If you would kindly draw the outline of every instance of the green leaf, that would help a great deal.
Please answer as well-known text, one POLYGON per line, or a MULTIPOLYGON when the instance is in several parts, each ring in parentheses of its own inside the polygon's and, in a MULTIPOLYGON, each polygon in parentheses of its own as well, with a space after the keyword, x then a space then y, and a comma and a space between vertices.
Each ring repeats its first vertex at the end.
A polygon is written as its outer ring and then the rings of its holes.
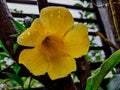
POLYGON ((0 52, 0 60, 4 59, 6 57, 10 57, 9 54, 8 54, 4 52, 0 52))
POLYGON ((87 81, 87 85, 86 90, 92 90, 92 87, 91 87, 93 83, 93 79, 90 79, 93 77, 89 77, 87 81))
POLYGON ((31 16, 34 21, 37 17, 38 16, 33 15, 31 16))
POLYGON ((22 79, 20 79, 22 78, 14 74, 7 72, 5 72, 6 75, 17 82, 20 86, 21 85, 22 88, 24 84, 24 83, 22 79))
POLYGON ((13 69, 16 74, 17 76, 21 68, 18 64, 15 64, 13 67, 13 69))
POLYGON ((110 71, 120 62, 120 50, 119 50, 115 52, 108 58, 108 59, 104 61, 100 67, 98 72, 90 77, 88 80, 86 90, 97 90, 99 87, 101 83, 104 78, 108 73, 110 71), (89 82, 92 81, 92 84, 89 82))
POLYGON ((5 52, 10 55, 10 54, 0 39, 0 45, 5 52))
POLYGON ((91 14, 91 13, 92 12, 86 11, 85 15, 86 17, 91 14))
POLYGON ((105 90, 101 87, 99 87, 98 90, 105 90))
POLYGON ((19 45, 20 44, 16 43, 13 45, 14 52, 15 52, 19 45))
POLYGON ((120 90, 120 74, 115 74, 110 81, 107 87, 108 89, 106 90, 120 90))
POLYGON ((73 6, 82 7, 83 7, 83 5, 79 3, 77 3, 73 6))
POLYGON ((96 44, 91 41, 90 44, 90 46, 95 46, 96 44))
POLYGON ((26 30, 26 28, 21 24, 17 21, 15 20, 13 20, 15 26, 18 30, 20 33, 26 30))

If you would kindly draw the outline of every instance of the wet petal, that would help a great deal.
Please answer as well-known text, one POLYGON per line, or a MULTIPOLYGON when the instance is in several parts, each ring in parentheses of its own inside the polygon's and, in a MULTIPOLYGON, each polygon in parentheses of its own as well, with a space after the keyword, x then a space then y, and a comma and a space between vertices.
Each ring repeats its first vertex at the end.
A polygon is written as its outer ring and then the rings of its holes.
POLYGON ((62 36, 62 35, 68 31, 72 26, 73 28, 74 22, 74 21, 71 14, 70 13, 66 8, 62 7, 55 7, 51 6, 53 7, 48 7, 43 9, 41 12, 40 16, 41 20, 44 24, 47 31, 48 32, 52 33, 56 33, 62 36))
POLYGON ((53 80, 65 77, 73 71, 77 70, 76 69, 76 63, 74 59, 68 56, 61 56, 63 57, 59 56, 57 59, 57 57, 53 59, 51 59, 51 62, 49 64, 48 74, 52 80, 53 80))
POLYGON ((32 24, 30 28, 29 28, 25 31, 19 36, 18 35, 17 41, 20 45, 27 46, 34 46, 38 44, 38 43, 42 43, 41 42, 45 36, 45 31, 43 26, 39 19, 35 19, 32 24))
POLYGON ((72 30, 68 32, 64 38, 65 47, 65 51, 70 55, 75 58, 81 57, 83 55, 87 54, 89 47, 89 43, 88 32, 88 28, 83 24, 77 24, 71 29, 72 30))
POLYGON ((44 57, 39 51, 38 53, 38 49, 25 49, 27 50, 23 50, 20 55, 19 58, 19 63, 20 63, 26 66, 26 67, 29 71, 35 75, 42 75, 46 73, 48 68, 48 61, 47 57, 44 57))

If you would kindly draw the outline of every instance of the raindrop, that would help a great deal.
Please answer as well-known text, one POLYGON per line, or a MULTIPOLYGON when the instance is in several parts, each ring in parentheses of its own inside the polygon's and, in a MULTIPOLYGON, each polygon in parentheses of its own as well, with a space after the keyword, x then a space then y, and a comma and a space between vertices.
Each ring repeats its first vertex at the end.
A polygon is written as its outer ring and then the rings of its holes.
POLYGON ((30 35, 30 32, 26 33, 29 35, 30 35))
POLYGON ((20 38, 23 39, 23 36, 20 38))

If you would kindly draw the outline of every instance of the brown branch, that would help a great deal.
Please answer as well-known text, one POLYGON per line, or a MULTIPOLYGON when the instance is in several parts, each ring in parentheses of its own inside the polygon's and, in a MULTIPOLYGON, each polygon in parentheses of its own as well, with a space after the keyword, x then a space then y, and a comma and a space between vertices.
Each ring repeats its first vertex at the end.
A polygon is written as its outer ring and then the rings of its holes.
POLYGON ((77 69, 76 74, 78 78, 80 81, 80 90, 85 90, 86 85, 87 81, 87 78, 92 75, 91 74, 90 68, 88 62, 84 59, 86 58, 82 57, 77 59, 76 58, 77 69))
POLYGON ((35 78, 39 81, 44 84, 47 89, 48 90, 77 90, 76 86, 74 84, 72 79, 70 75, 64 78, 55 80, 54 81, 49 78, 48 74, 38 77, 32 76, 35 78))
POLYGON ((11 37, 10 39, 10 35, 12 35, 16 33, 16 30, 11 19, 12 17, 11 13, 9 11, 6 3, 5 0, 0 0, 0 39, 7 49, 11 55, 15 55, 14 54, 13 46, 15 42, 15 38, 13 38, 11 37))
POLYGON ((98 31, 98 32, 95 33, 99 36, 101 36, 99 37, 103 40, 114 49, 117 50, 119 49, 118 46, 117 46, 107 39, 103 34, 98 31))

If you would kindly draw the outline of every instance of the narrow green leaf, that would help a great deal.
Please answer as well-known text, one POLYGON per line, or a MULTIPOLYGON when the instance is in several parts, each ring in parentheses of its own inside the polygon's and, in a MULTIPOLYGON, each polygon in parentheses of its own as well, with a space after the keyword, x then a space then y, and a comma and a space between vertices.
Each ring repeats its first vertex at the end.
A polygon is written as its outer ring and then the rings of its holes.
POLYGON ((99 87, 101 83, 104 78, 108 73, 110 71, 120 62, 120 50, 117 51, 111 55, 108 59, 104 61, 102 65, 100 66, 99 71, 95 74, 91 76, 92 77, 88 79, 88 81, 93 81, 93 83, 91 85, 91 89, 90 86, 89 82, 87 84, 86 90, 97 90, 99 87))
POLYGON ((93 82, 93 80, 92 82, 93 78, 92 80, 90 76, 87 82, 87 85, 86 90, 92 90, 92 86, 91 88, 93 82))
POLYGON ((5 52, 10 55, 10 54, 0 39, 0 45, 5 52))
POLYGON ((109 88, 106 90, 120 90, 120 74, 115 74, 111 80, 110 81, 107 87, 109 88))
POLYGON ((14 74, 7 72, 5 72, 6 75, 17 82, 20 86, 21 85, 22 88, 24 84, 24 83, 22 79, 20 79, 22 78, 14 74))
MULTIPOLYGON (((10 57, 9 54, 8 54, 5 52, 0 52, 0 60, 2 60, 7 57, 9 58, 10 57)), ((1 65, 1 61, 0 63, 1 65)))
POLYGON ((15 20, 13 20, 15 27, 19 30, 17 31, 22 32, 26 30, 26 28, 21 24, 17 21, 15 20))
POLYGON ((18 64, 15 64, 13 67, 13 69, 16 74, 17 76, 21 68, 18 64))
POLYGON ((13 45, 14 52, 15 52, 19 45, 20 44, 16 43, 13 45))
POLYGON ((4 52, 0 52, 0 60, 5 58, 6 57, 10 57, 9 54, 8 54, 4 52))

